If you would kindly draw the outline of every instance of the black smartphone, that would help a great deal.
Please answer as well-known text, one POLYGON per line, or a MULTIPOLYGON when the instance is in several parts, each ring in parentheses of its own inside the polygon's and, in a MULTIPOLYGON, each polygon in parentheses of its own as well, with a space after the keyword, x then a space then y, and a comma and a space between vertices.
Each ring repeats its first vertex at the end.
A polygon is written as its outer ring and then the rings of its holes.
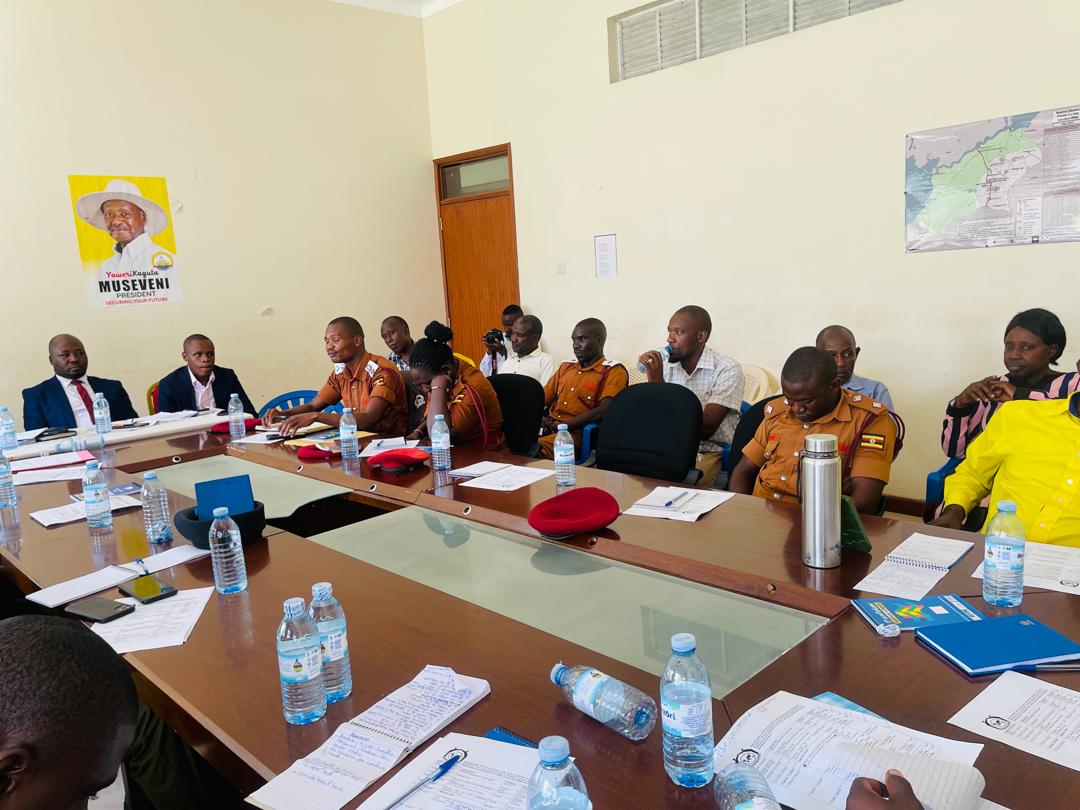
POLYGON ((101 597, 92 597, 71 604, 66 607, 65 612, 82 619, 102 623, 108 622, 134 611, 134 606, 101 597))
POLYGON ((141 603, 147 604, 175 595, 178 590, 151 575, 144 575, 118 586, 121 592, 136 599, 141 603))
POLYGON ((62 438, 72 437, 76 435, 76 431, 65 428, 58 428, 54 427, 45 430, 34 439, 35 442, 39 442, 62 438))

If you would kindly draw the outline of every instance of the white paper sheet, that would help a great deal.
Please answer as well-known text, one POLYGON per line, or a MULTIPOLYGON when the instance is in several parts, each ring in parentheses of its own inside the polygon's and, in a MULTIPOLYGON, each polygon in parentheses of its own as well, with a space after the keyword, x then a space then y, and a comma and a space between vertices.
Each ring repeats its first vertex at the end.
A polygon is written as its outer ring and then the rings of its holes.
MULTIPOLYGON (((47 528, 52 526, 75 522, 86 519, 85 502, 76 502, 61 506, 30 513, 30 517, 47 528)), ((112 495, 110 499, 111 511, 115 512, 119 510, 134 507, 141 507, 141 503, 138 499, 128 496, 118 496, 112 495)))
MULTIPOLYGON (((804 810, 828 810, 844 808, 851 781, 858 776, 880 777, 884 770, 874 758, 876 749, 928 761, 930 769, 938 760, 972 767, 983 746, 955 741, 900 726, 883 719, 780 691, 746 712, 713 750, 717 771, 732 761, 751 762, 762 771, 780 802, 804 810)), ((944 810, 944 792, 935 799, 920 796, 936 810, 944 810)), ((940 777, 944 784, 956 781, 947 774, 940 777)))
POLYGON ((126 569, 114 566, 110 566, 103 569, 53 585, 30 594, 25 598, 46 607, 53 608, 117 586, 136 577, 135 573, 126 569))
POLYGON ((733 497, 733 493, 716 490, 702 490, 679 487, 660 486, 656 488, 648 495, 640 499, 623 512, 624 514, 692 522, 733 497), (673 505, 666 506, 667 502, 673 505))
MULTIPOLYGON (((1034 542, 1028 541, 1025 546, 1024 565, 1024 583, 1026 587, 1047 589, 1076 595, 1080 595, 1080 548, 1034 542)), ((979 579, 983 579, 983 564, 981 561, 971 576, 979 579)))
POLYGON ((49 429, 47 428, 39 428, 39 429, 17 432, 16 436, 17 442, 30 442, 49 429))
POLYGON ((403 436, 397 438, 375 439, 368 443, 362 450, 360 454, 360 458, 369 458, 380 453, 393 449, 410 448, 415 448, 420 444, 419 440, 411 440, 407 441, 403 436))
POLYGON ((95 623, 90 629, 109 643, 118 654, 181 645, 185 643, 202 613, 207 602, 214 590, 213 586, 179 591, 176 595, 148 604, 142 604, 132 598, 125 598, 118 601, 135 606, 135 612, 106 623, 95 623))
MULTIPOLYGON (((190 545, 180 545, 162 552, 143 558, 143 565, 148 573, 154 573, 176 565, 181 564, 210 555, 210 549, 200 549, 190 545)), ((144 573, 143 568, 133 561, 119 566, 140 574, 144 573)))
POLYGON ((30 470, 35 470, 58 467, 74 464, 82 464, 95 458, 91 452, 85 450, 60 453, 44 456, 31 457, 11 462, 12 473, 30 470))
POLYGON ((85 471, 83 466, 48 469, 32 470, 15 473, 13 477, 14 484, 18 486, 37 483, 76 480, 81 479, 85 471))
POLYGON ((886 560, 855 585, 855 589, 883 595, 915 600, 922 599, 947 573, 935 569, 915 567, 886 560))
POLYGON ((487 474, 461 483, 462 487, 471 487, 497 491, 510 492, 528 486, 546 478, 554 476, 554 470, 535 467, 529 467, 514 465, 508 465, 502 469, 487 474))
POLYGON ((496 472, 509 466, 509 464, 487 461, 483 461, 457 469, 451 470, 449 474, 451 477, 474 478, 496 472))
POLYGON ((457 675, 451 668, 428 665, 412 680, 336 730, 333 736, 310 755, 293 763, 289 768, 247 798, 248 802, 265 810, 338 810, 369 784, 395 765, 408 753, 455 719, 491 691, 486 680, 457 675))
POLYGON ((1080 771, 1080 692, 1012 671, 1006 671, 948 721, 952 724, 1047 760, 1080 771))
POLYGON ((395 800, 427 777, 450 756, 458 752, 466 752, 466 757, 436 782, 422 788, 400 804, 394 810, 518 810, 525 806, 529 779, 538 761, 536 749, 480 737, 451 733, 439 739, 407 765, 360 806, 362 810, 385 810, 395 800))

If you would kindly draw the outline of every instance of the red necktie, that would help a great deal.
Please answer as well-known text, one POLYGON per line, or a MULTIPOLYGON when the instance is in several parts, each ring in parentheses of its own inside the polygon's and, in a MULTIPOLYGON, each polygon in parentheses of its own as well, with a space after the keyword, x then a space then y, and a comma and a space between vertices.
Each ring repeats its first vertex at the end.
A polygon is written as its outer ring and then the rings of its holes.
POLYGON ((72 380, 71 384, 76 388, 83 402, 86 409, 92 420, 94 411, 92 401, 88 393, 81 380, 72 380))

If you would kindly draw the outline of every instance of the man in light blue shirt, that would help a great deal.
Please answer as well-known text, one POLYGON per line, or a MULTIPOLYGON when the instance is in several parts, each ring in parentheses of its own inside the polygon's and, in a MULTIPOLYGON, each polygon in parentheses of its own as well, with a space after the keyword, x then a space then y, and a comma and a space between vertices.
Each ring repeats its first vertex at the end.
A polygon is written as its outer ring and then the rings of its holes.
POLYGON ((881 403, 891 411, 895 410, 890 394, 886 386, 878 381, 858 376, 853 373, 858 356, 861 350, 857 345, 853 333, 842 325, 831 325, 822 330, 818 335, 816 341, 817 348, 830 353, 835 360, 842 387, 881 403))

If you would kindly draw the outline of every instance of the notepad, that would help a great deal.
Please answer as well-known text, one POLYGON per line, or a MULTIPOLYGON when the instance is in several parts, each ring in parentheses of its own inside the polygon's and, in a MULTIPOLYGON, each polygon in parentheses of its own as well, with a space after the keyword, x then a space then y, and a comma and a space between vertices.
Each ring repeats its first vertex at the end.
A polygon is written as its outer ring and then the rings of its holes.
MULTIPOLYGON (((320 432, 335 429, 330 425, 317 421, 309 425, 299 428, 295 431, 294 435, 298 437, 320 432)), ((280 422, 268 427, 264 425, 260 424, 255 427, 257 431, 277 434, 281 424, 280 422)))
POLYGON ((932 536, 917 533, 910 536, 888 555, 883 562, 854 587, 855 589, 908 599, 922 599, 964 554, 974 546, 972 542, 932 536))
POLYGON ((469 709, 491 691, 487 680, 457 675, 451 668, 428 665, 413 679, 356 717, 342 724, 322 746, 290 767, 247 798, 248 802, 265 810, 291 810, 298 807, 337 810, 398 763, 409 753, 469 709))
POLYGON ((916 630, 916 638, 970 676, 984 675, 1029 666, 1080 660, 1080 645, 1024 614, 986 619, 976 623, 950 624, 916 630))

